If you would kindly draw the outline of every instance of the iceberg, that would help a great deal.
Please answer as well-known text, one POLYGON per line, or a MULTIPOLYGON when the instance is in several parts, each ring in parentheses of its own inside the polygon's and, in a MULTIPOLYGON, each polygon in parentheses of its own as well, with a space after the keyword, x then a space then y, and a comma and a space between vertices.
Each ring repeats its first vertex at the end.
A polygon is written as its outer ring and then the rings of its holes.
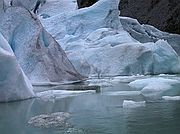
POLYGON ((141 94, 141 92, 139 91, 114 91, 112 92, 108 92, 104 93, 104 95, 117 96, 137 96, 141 94))
POLYGON ((179 101, 180 100, 180 96, 162 96, 162 99, 169 101, 179 101))
POLYGON ((35 96, 33 90, 33 88, 30 82, 24 73, 19 65, 13 52, 8 43, 2 35, 0 32, 0 34, 0 74, 0 102, 5 102, 21 100, 31 98, 35 96))
POLYGON ((144 107, 146 103, 145 101, 140 101, 138 102, 130 100, 124 100, 123 103, 123 108, 131 108, 144 107))
POLYGON ((67 57, 65 53, 59 44, 55 40, 43 27, 38 19, 36 15, 21 7, 8 7, 5 12, 0 15, 0 31, 8 42, 12 49, 16 57, 19 64, 24 72, 31 81, 36 83, 39 82, 60 82, 75 81, 82 80, 84 77, 79 74, 75 69, 67 57))
POLYGON ((155 42, 150 42, 142 43, 132 37, 128 32, 124 30, 119 18, 119 12, 118 8, 119 0, 100 0, 90 7, 85 8, 71 11, 58 13, 50 18, 39 18, 45 28, 59 43, 65 51, 68 57, 78 72, 83 75, 88 76, 115 76, 120 75, 153 74, 180 73, 180 62, 178 54, 174 50, 167 41, 162 40, 158 40, 155 42))
POLYGON ((174 79, 162 78, 147 78, 145 79, 136 80, 134 81, 129 83, 129 86, 133 88, 141 90, 141 93, 144 97, 152 99, 161 99, 161 97, 167 95, 165 96, 170 95, 178 95, 180 93, 180 89, 178 88, 180 84, 180 81, 174 79))
POLYGON ((96 93, 96 91, 94 90, 78 91, 74 91, 60 90, 46 90, 48 91, 38 92, 37 91, 36 96, 41 99, 45 101, 53 101, 57 99, 66 98, 66 97, 75 96, 83 94, 96 93))

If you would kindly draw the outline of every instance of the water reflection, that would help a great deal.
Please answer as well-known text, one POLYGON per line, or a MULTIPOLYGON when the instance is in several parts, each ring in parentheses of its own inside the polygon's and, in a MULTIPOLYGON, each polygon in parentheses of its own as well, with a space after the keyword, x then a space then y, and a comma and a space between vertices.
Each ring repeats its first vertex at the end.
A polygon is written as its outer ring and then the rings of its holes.
POLYGON ((118 84, 111 87, 104 87, 102 92, 98 94, 89 94, 74 96, 63 98, 53 101, 44 101, 40 99, 33 99, 19 102, 9 103, 0 103, 0 133, 5 134, 64 134, 65 132, 61 130, 55 129, 47 129, 35 128, 27 125, 27 121, 32 117, 41 114, 51 113, 58 112, 69 112, 72 116, 69 122, 76 128, 85 131, 81 131, 75 132, 74 130, 68 133, 77 134, 75 133, 88 134, 157 134, 161 133, 166 134, 172 133, 173 134, 179 134, 180 128, 180 105, 179 101, 151 103, 147 103, 145 107, 131 108, 122 108, 123 100, 127 99, 131 99, 136 101, 140 101, 144 99, 141 95, 137 94, 128 96, 128 94, 126 95, 118 94, 120 95, 107 95, 110 93, 118 91, 132 91, 126 84, 118 84))

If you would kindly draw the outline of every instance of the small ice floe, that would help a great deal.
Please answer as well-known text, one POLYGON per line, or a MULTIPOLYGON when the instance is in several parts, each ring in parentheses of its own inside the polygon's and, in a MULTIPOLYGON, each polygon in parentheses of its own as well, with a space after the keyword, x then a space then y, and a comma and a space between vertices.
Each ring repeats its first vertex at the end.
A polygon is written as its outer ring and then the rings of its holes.
POLYGON ((141 94, 141 92, 139 91, 116 91, 114 92, 107 92, 103 94, 105 95, 118 96, 136 96, 141 94))
POLYGON ((175 77, 177 75, 167 74, 160 74, 157 76, 164 77, 175 77))
POLYGON ((70 117, 70 114, 69 113, 61 112, 55 112, 57 113, 47 114, 43 114, 30 118, 30 121, 29 119, 28 124, 34 126, 34 127, 47 128, 54 128, 58 127, 59 128, 61 127, 66 128, 70 127, 70 124, 67 123, 67 121, 70 117))
POLYGON ((178 85, 180 85, 180 81, 172 79, 162 78, 148 78, 146 79, 136 80, 130 83, 129 82, 129 86, 136 89, 140 89, 141 90, 141 94, 146 97, 151 98, 156 98, 160 99, 163 95, 173 94, 174 95, 178 94, 179 90, 175 88, 178 85))
POLYGON ((63 98, 72 96, 76 96, 82 94, 96 93, 96 91, 94 90, 78 91, 74 91, 60 90, 47 90, 49 91, 45 91, 36 93, 36 96, 44 100, 51 100, 63 98))
POLYGON ((138 102, 130 100, 124 100, 123 103, 123 108, 133 108, 140 107, 144 107, 146 102, 144 101, 140 101, 138 102))
POLYGON ((169 101, 179 101, 180 100, 180 96, 162 96, 162 99, 169 101))
POLYGON ((114 82, 117 82, 128 83, 141 78, 146 78, 147 76, 136 74, 138 75, 126 76, 117 76, 111 79, 113 80, 110 81, 114 82))
POLYGON ((86 81, 89 82, 89 86, 97 86, 104 87, 108 87, 112 86, 112 84, 109 77, 109 79, 104 79, 106 78, 102 79, 90 79, 86 81))

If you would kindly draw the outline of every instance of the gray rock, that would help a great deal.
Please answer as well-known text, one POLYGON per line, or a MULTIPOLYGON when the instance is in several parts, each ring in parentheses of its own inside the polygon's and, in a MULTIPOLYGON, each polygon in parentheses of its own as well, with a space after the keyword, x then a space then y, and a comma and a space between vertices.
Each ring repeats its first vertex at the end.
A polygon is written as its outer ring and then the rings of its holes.
POLYGON ((91 6, 92 5, 98 1, 99 0, 77 0, 78 8, 82 8, 91 6))
POLYGON ((180 34, 180 0, 121 0, 120 3, 119 8, 121 11, 121 15, 123 16, 127 16, 129 17, 138 19, 139 22, 145 24, 149 24, 154 26, 159 29, 163 31, 180 34))
POLYGON ((30 121, 29 119, 28 124, 34 126, 34 127, 47 128, 67 128, 71 126, 67 123, 67 121, 70 117, 70 115, 71 114, 62 112, 58 112, 56 113, 48 114, 44 114, 40 115, 30 118, 30 121))

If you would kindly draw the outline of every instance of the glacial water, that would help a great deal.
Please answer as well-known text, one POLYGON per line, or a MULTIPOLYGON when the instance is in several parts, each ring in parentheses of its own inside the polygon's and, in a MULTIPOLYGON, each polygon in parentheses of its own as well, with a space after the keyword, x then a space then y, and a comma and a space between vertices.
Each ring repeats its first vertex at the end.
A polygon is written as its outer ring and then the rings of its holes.
POLYGON ((132 91, 132 89, 125 83, 118 83, 108 87, 101 87, 101 93, 93 94, 86 94, 82 95, 72 96, 61 98, 57 100, 52 100, 32 99, 18 102, 6 103, 0 103, 0 134, 180 134, 180 101, 158 101, 146 103, 146 105, 141 107, 131 108, 122 108, 123 100, 143 101, 144 97, 135 92, 132 92, 132 94, 124 92, 118 92, 121 91, 132 91), (28 120, 32 117, 37 115, 51 113, 55 112, 67 112, 71 114, 71 118, 67 121, 72 125, 72 128, 38 128, 28 125, 28 120))

